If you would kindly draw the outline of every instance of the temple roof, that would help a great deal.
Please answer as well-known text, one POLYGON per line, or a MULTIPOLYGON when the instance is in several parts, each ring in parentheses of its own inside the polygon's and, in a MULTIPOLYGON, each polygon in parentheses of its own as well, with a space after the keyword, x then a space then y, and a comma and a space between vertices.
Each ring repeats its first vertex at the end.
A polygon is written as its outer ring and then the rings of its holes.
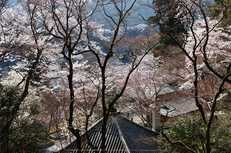
MULTIPOLYGON (((106 148, 107 152, 131 153, 142 153, 140 152, 149 153, 154 153, 158 152, 157 133, 148 129, 129 120, 119 115, 111 115, 108 120, 107 126, 106 137, 106 148)), ((96 151, 102 152, 101 151, 100 147, 101 143, 101 133, 103 118, 100 120, 88 130, 88 132, 83 134, 82 137, 82 151, 90 153, 96 151), (91 148, 88 142, 87 135, 88 134, 90 141, 96 148, 95 150, 91 148)), ((76 140, 69 145, 63 150, 60 152, 77 152, 76 140)))

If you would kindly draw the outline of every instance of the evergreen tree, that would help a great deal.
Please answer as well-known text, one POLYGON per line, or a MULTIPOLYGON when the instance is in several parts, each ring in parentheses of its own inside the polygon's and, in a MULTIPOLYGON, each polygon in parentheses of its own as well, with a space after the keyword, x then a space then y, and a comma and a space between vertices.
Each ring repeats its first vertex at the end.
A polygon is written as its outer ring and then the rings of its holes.
POLYGON ((35 111, 36 107, 31 107, 29 112, 30 112, 29 116, 28 117, 22 116, 22 112, 23 113, 21 109, 19 109, 21 103, 20 100, 20 96, 21 92, 19 88, 11 86, 1 85, 0 83, 0 152, 3 153, 21 152, 32 153, 36 153, 43 152, 43 150, 37 147, 37 143, 41 142, 41 140, 45 140, 45 138, 41 133, 45 132, 45 128, 42 123, 35 118, 37 117, 34 117, 37 112, 35 111))
POLYGON ((12 131, 10 128, 14 119, 17 117, 18 112, 16 111, 19 106, 20 102, 20 94, 19 89, 11 87, 5 87, 0 84, 0 124, 0 139, 1 141, 0 146, 1 150, 0 151, 6 152, 10 152, 9 147, 10 149, 10 134, 12 131))
POLYGON ((178 8, 179 5, 177 1, 171 0, 153 0, 153 6, 155 13, 155 15, 148 18, 149 23, 159 26, 159 31, 162 37, 160 38, 161 40, 161 44, 155 49, 161 49, 165 48, 170 45, 176 45, 175 41, 170 37, 169 38, 168 33, 178 42, 182 45, 183 43, 184 45, 184 34, 188 33, 187 32, 187 30, 184 24, 184 23, 181 22, 181 20, 184 14, 181 11, 181 14, 178 8))
POLYGON ((224 21, 223 19, 222 22, 223 26, 226 26, 231 25, 231 1, 229 0, 215 0, 215 4, 214 2, 211 6, 210 4, 209 7, 208 12, 210 17, 215 19, 219 18, 222 13, 223 13, 224 17, 224 21))

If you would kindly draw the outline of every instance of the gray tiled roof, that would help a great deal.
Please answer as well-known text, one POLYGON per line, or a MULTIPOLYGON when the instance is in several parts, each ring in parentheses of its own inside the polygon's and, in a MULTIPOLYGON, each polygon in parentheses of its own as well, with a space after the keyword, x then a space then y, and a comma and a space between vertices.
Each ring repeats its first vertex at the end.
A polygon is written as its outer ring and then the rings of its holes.
POLYGON ((158 148, 157 137, 157 133, 156 133, 141 126, 125 118, 120 118, 118 121, 120 128, 123 134, 123 136, 125 140, 130 151, 130 152, 135 153, 140 153, 144 152, 146 153, 151 152, 149 153, 157 152, 158 148))
MULTIPOLYGON (((152 153, 156 153, 158 149, 157 136, 158 134, 135 123, 121 116, 117 115, 118 116, 110 116, 108 120, 106 136, 106 148, 108 152, 115 153, 113 152, 120 153, 152 153)), ((94 146, 97 146, 97 151, 101 152, 100 146, 101 144, 101 128, 102 122, 102 118, 100 121, 96 123, 93 127, 88 130, 88 134, 90 138, 90 140, 94 146)), ((95 151, 88 145, 87 140, 87 135, 86 133, 82 135, 82 151, 85 152, 90 153, 95 151)), ((70 145, 66 147, 65 151, 63 150, 62 152, 69 152, 67 151, 75 152, 77 148, 76 145, 76 141, 75 141, 70 144, 70 145)))
POLYGON ((173 100, 169 102, 166 102, 165 107, 161 108, 160 110, 160 114, 166 116, 164 115, 170 116, 168 117, 172 117, 185 114, 191 112, 198 110, 198 108, 195 103, 193 98, 184 98, 180 99, 182 98, 174 100, 173 100), (168 112, 168 115, 167 114, 168 112))
POLYGON ((159 93, 157 94, 160 95, 164 95, 165 94, 174 92, 178 90, 179 89, 168 84, 166 84, 162 87, 161 88, 161 89, 159 93))

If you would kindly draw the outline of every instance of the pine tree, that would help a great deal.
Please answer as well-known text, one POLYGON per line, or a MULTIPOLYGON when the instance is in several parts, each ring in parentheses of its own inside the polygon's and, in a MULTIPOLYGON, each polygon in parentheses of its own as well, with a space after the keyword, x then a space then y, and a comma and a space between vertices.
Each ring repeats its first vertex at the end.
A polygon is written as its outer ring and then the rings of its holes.
POLYGON ((155 15, 148 18, 149 23, 159 26, 159 31, 161 35, 161 44, 155 49, 161 49, 165 48, 170 45, 176 45, 175 41, 167 35, 169 34, 167 33, 171 34, 172 37, 182 45, 183 43, 184 45, 184 40, 183 38, 185 33, 186 35, 187 31, 187 30, 184 24, 184 23, 181 22, 181 20, 184 14, 179 12, 178 7, 179 5, 177 1, 171 0, 153 0, 153 6, 155 13, 155 15))
POLYGON ((210 17, 215 19, 219 18, 222 13, 223 13, 224 17, 224 20, 222 22, 223 26, 226 26, 231 25, 231 1, 229 0, 215 0, 215 4, 214 2, 213 5, 210 5, 208 11, 210 17))

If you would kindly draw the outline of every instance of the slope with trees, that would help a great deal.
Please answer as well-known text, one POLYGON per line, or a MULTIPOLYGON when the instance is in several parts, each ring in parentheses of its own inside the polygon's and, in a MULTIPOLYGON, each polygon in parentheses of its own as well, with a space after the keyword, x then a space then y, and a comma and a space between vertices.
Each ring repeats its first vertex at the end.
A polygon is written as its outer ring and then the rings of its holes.
MULTIPOLYGON (((131 74, 138 66, 145 55, 152 50, 155 45, 152 39, 148 38, 145 39, 145 43, 139 43, 136 48, 130 48, 124 55, 116 55, 117 46, 123 45, 122 42, 125 41, 125 36, 127 33, 127 28, 125 20, 129 15, 130 12, 136 1, 130 4, 125 1, 118 2, 105 2, 99 5, 100 8, 108 22, 111 26, 109 30, 103 30, 101 25, 91 21, 90 17, 93 12, 89 12, 85 9, 87 6, 87 2, 75 1, 45 1, 41 2, 33 1, 22 1, 23 6, 28 12, 30 19, 28 22, 31 23, 31 27, 32 31, 24 31, 32 34, 35 44, 29 44, 34 42, 28 39, 31 38, 27 36, 27 40, 20 38, 21 35, 25 37, 23 30, 17 30, 13 32, 17 36, 11 38, 17 38, 15 44, 22 40, 24 49, 29 49, 26 47, 36 47, 30 53, 38 56, 33 65, 33 70, 29 71, 29 80, 27 80, 26 89, 28 87, 37 66, 39 66, 37 80, 33 83, 39 86, 43 84, 42 88, 48 91, 52 89, 51 84, 60 85, 60 87, 53 90, 63 90, 68 89, 69 95, 64 95, 69 97, 69 104, 68 127, 77 138, 79 151, 81 150, 81 143, 80 130, 73 125, 74 115, 74 110, 79 104, 74 102, 80 97, 75 95, 78 93, 83 95, 85 99, 87 95, 86 88, 80 86, 87 80, 92 84, 95 94, 92 106, 86 115, 87 119, 86 130, 88 126, 88 118, 90 118, 95 107, 98 102, 101 101, 104 123, 102 130, 102 144, 101 149, 105 150, 105 133, 108 115, 111 109, 115 103, 123 93, 126 87, 129 78, 131 74), (110 88, 112 79, 117 77, 109 77, 114 73, 109 69, 109 64, 117 58, 120 56, 124 57, 129 56, 132 60, 131 66, 126 69, 125 81, 120 88, 110 88), (91 70, 85 63, 79 63, 81 56, 77 56, 87 52, 91 53, 94 57, 95 62, 93 62, 91 70), (110 13, 107 7, 110 4, 115 11, 116 15, 110 13), (101 40, 105 50, 103 52, 97 41, 94 40, 96 39, 101 40), (93 73, 91 73, 86 71, 93 70, 96 72, 96 78, 93 73), (15 32, 19 32, 18 36, 15 32), (40 65, 36 65, 41 61, 40 65), (64 82, 63 86, 60 82, 64 82), (49 80, 44 80, 45 77, 49 80), (46 85, 45 83, 50 83, 46 85)), ((29 54, 26 56, 29 62, 33 62, 34 58, 29 54)), ((25 68, 20 73, 24 74, 25 70, 28 66, 20 64, 20 68, 25 68)), ((17 55, 20 59, 27 52, 22 49, 22 54, 17 55)), ((17 64, 24 61, 16 60, 17 64)), ((132 42, 127 41, 126 43, 132 44, 132 42)), ((19 67, 14 67, 17 71, 19 67)), ((27 25, 26 23, 22 25, 27 25)))
MULTIPOLYGON (((199 127, 203 128, 202 136, 205 138, 201 140, 202 146, 202 152, 211 152, 217 149, 212 145, 214 138, 213 134, 214 130, 212 127, 217 106, 221 99, 225 96, 224 91, 229 89, 230 83, 230 51, 228 43, 229 33, 222 32, 222 28, 219 25, 223 18, 223 14, 216 20, 210 20, 203 9, 207 7, 200 1, 178 1, 180 8, 181 12, 187 12, 187 14, 182 20, 183 23, 187 23, 189 28, 189 38, 185 37, 185 42, 187 39, 187 44, 183 45, 176 39, 164 24, 159 22, 159 24, 167 33, 170 38, 177 44, 180 49, 185 55, 186 59, 186 63, 184 75, 186 82, 182 84, 182 88, 193 89, 194 93, 193 96, 196 104, 199 110, 202 123, 200 123, 199 127), (210 106, 210 111, 207 113, 205 104, 210 106), (208 88, 210 84, 212 88, 208 88), (208 96, 211 98, 206 99, 208 96)), ((167 142, 173 145, 179 145, 183 147, 190 152, 201 152, 191 144, 187 144, 182 140, 174 140, 167 136, 162 130, 161 135, 166 138, 167 142)), ((224 7, 220 12, 223 12, 224 7)))
MULTIPOLYGON (((153 1, 153 8, 156 14, 150 18, 149 22, 157 24, 160 29, 159 36, 151 32, 132 38, 126 21, 132 12, 136 1, 97 1, 93 3, 87 1, 67 0, 34 1, 20 0, 21 5, 13 8, 3 8, 1 16, 1 48, 0 55, 1 61, 6 67, 20 75, 17 86, 20 90, 19 100, 15 100, 17 110, 14 112, 19 112, 30 92, 34 92, 30 86, 39 87, 42 104, 46 115, 52 117, 57 129, 61 126, 65 126, 74 134, 78 141, 78 151, 81 152, 81 130, 83 126, 86 132, 90 123, 94 119, 96 114, 104 117, 102 128, 102 146, 93 146, 89 140, 89 144, 94 148, 105 151, 106 123, 111 110, 120 100, 132 99, 136 110, 145 111, 154 102, 162 86, 166 83, 177 85, 184 89, 194 92, 193 97, 202 117, 197 126, 203 128, 202 151, 207 152, 213 151, 212 145, 215 132, 213 126, 214 117, 218 101, 230 94, 229 90, 230 84, 230 49, 229 42, 230 36, 229 15, 225 16, 225 22, 218 17, 216 12, 229 12, 228 7, 229 3, 225 1, 218 1, 211 10, 210 15, 215 14, 216 20, 209 19, 204 10, 205 6, 199 1, 153 1), (97 23, 95 12, 99 11, 101 16, 106 22, 107 26, 97 23), (166 54, 157 54, 157 50, 167 50, 167 56, 161 57, 166 54), (205 104, 212 107, 208 116, 205 110, 205 104), (127 57, 130 62, 124 63, 120 61, 127 57), (158 46, 158 39, 163 42, 158 46), (218 26, 223 21, 223 27, 218 26), (224 11, 220 4, 224 6, 224 11), (154 55, 149 53, 153 51, 154 55), (49 106, 53 108, 46 109, 49 106), (173 60, 177 61, 176 65, 173 60)), ((172 141, 162 130, 162 134, 171 145, 179 144, 191 152, 198 151, 192 146, 182 141, 172 141)), ((13 120, 7 123, 12 124, 13 120)), ((18 117, 14 115, 12 119, 18 117)))

